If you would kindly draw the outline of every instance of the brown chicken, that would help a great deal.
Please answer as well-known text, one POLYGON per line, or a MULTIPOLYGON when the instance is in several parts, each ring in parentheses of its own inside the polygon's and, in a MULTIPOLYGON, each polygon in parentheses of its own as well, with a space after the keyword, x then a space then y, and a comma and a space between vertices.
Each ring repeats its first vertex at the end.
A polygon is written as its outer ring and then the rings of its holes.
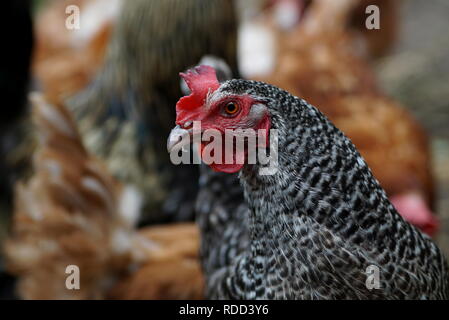
POLYGON ((39 134, 39 145, 34 157, 34 174, 29 181, 17 185, 12 232, 5 244, 5 257, 8 270, 18 277, 18 295, 25 299, 88 299, 108 297, 118 299, 193 299, 202 297, 203 282, 198 261, 198 237, 196 228, 192 224, 151 227, 138 231, 134 228, 139 212, 140 195, 136 191, 117 182, 100 161, 90 155, 84 147, 71 115, 62 105, 50 105, 40 95, 34 94, 32 98, 34 104, 33 115, 39 134), (80 269, 80 290, 68 290, 66 286, 66 267, 74 264, 80 269))
POLYGON ((386 54, 394 45, 398 37, 399 25, 398 21, 400 17, 399 13, 401 2, 401 0, 359 0, 359 4, 356 6, 349 19, 351 27, 358 31, 366 42, 367 48, 371 56, 378 57, 386 54), (379 9, 380 29, 367 29, 365 23, 368 16, 371 12, 367 14, 366 10, 369 5, 376 5, 379 9))
MULTIPOLYGON (((357 0, 348 13, 348 18, 345 23, 349 29, 363 39, 366 51, 371 57, 377 57, 385 54, 391 49, 397 39, 399 11, 401 0, 357 0), (375 5, 379 10, 379 19, 380 29, 367 29, 366 22, 372 13, 370 6, 375 5)), ((267 0, 266 9, 271 12, 277 25, 284 30, 290 30, 300 23, 304 16, 308 14, 309 8, 314 7, 313 0, 267 0)), ((333 5, 340 6, 340 1, 334 1, 333 5)))
POLYGON ((33 71, 46 95, 61 99, 71 96, 85 87, 92 79, 102 64, 107 46, 118 9, 120 4, 120 0, 116 0, 110 3, 104 0, 61 0, 56 1, 49 1, 37 14, 35 27, 36 47, 33 60, 33 71), (84 17, 80 25, 80 29, 68 29, 64 26, 69 16, 65 9, 70 5, 78 6, 84 17), (104 10, 105 4, 110 10, 104 10))
POLYGON ((113 299, 126 299, 139 300, 162 299, 202 299, 204 296, 204 286, 202 272, 198 257, 199 245, 199 234, 197 226, 192 223, 184 223, 182 224, 174 224, 163 226, 148 227, 139 231, 140 236, 146 239, 153 241, 155 245, 150 254, 151 260, 127 276, 122 278, 114 288, 108 293, 107 297, 113 299))
POLYGON ((306 100, 320 108, 343 132, 351 138, 368 163, 399 212, 409 221, 428 234, 435 234, 437 222, 431 211, 434 199, 434 184, 431 169, 431 158, 427 137, 422 128, 408 112, 378 89, 373 71, 364 58, 355 48, 354 37, 346 28, 349 13, 359 1, 355 0, 335 1, 323 0, 314 0, 302 22, 291 32, 285 33, 278 39, 280 48, 275 69, 272 75, 258 79, 278 86, 306 100))

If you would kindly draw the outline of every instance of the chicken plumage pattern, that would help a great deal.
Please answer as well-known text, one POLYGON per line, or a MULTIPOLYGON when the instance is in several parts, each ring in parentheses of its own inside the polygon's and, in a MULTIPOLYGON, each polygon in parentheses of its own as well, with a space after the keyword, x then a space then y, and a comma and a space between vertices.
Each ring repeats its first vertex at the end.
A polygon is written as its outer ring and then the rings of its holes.
MULTIPOLYGON (((249 243, 228 265, 204 270, 217 270, 206 276, 207 291, 210 298, 346 299, 440 299, 449 297, 448 265, 439 249, 430 238, 405 221, 396 211, 365 162, 349 139, 339 130, 315 107, 279 88, 260 82, 241 80, 231 80, 219 85, 212 67, 200 66, 183 75, 192 91, 191 95, 180 100, 177 105, 177 124, 190 136, 190 121, 200 121, 203 132, 212 127, 224 135, 225 129, 276 129, 278 133, 278 163, 276 174, 261 175, 262 163, 246 164, 248 156, 245 152, 245 164, 235 163, 237 150, 232 164, 211 164, 213 169, 229 173, 240 171, 240 178, 249 210, 247 220, 249 243), (366 269, 372 266, 379 268, 381 276, 381 289, 368 290, 366 269), (225 112, 230 102, 238 109, 232 117, 225 112)), ((221 255, 234 249, 221 240, 215 243, 207 243, 209 255, 221 255)), ((170 138, 169 150, 183 145, 189 140, 170 138)), ((209 230, 203 227, 201 237, 207 237, 209 230)), ((179 135, 179 127, 171 133, 179 135)))
POLYGON ((101 298, 122 299, 197 299, 203 296, 203 282, 198 257, 198 230, 193 224, 174 224, 163 226, 152 226, 137 230, 135 226, 140 210, 140 194, 133 188, 122 184, 112 177, 105 165, 97 158, 91 155, 84 146, 71 113, 62 105, 48 103, 40 94, 33 94, 33 117, 39 137, 39 143, 34 158, 34 173, 29 181, 17 185, 12 231, 5 243, 5 267, 18 278, 17 293, 22 299, 97 299, 101 298), (66 273, 68 266, 76 266, 79 271, 79 290, 69 290, 65 283, 72 272, 66 273))
POLYGON ((193 220, 193 208, 197 190, 196 184, 187 187, 183 181, 191 181, 199 178, 198 168, 173 167, 165 150, 166 137, 175 118, 175 114, 172 108, 181 94, 177 73, 196 64, 206 53, 224 58, 230 66, 233 73, 237 72, 236 51, 236 20, 233 1, 213 0, 209 1, 195 0, 180 1, 174 0, 153 0, 125 1, 106 54, 105 65, 91 86, 86 90, 69 101, 69 107, 75 113, 87 147, 105 161, 112 173, 123 182, 135 185, 142 193, 151 195, 144 198, 144 223, 193 220))
POLYGON ((405 108, 382 92, 378 87, 375 75, 365 56, 358 51, 353 35, 348 29, 347 24, 353 8, 358 4, 358 0, 333 1, 329 0, 314 0, 310 6, 307 13, 295 29, 279 36, 279 50, 277 64, 272 74, 254 79, 272 84, 306 100, 317 107, 341 130, 350 138, 367 162, 375 175, 400 213, 408 220, 430 235, 434 235, 438 228, 438 222, 433 213, 434 205, 434 180, 431 168, 432 160, 428 138, 423 128, 405 108))

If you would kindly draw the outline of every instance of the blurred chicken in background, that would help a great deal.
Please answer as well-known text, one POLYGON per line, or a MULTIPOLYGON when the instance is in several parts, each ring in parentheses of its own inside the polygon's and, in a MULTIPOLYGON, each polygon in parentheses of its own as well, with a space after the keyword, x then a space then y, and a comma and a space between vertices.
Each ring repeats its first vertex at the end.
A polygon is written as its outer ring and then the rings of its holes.
POLYGON ((233 72, 237 72, 236 49, 236 33, 237 27, 233 2, 229 0, 188 0, 184 1, 168 0, 137 0, 124 2, 121 14, 110 41, 104 66, 88 89, 70 100, 69 107, 75 114, 87 147, 105 161, 114 176, 124 182, 133 184, 144 196, 144 223, 193 220, 193 204, 197 191, 197 186, 183 183, 183 181, 197 181, 199 169, 194 166, 173 166, 166 151, 166 140, 175 117, 173 106, 181 94, 179 86, 178 72, 197 63, 203 55, 210 54, 224 58, 229 64, 233 72))
POLYGON ((17 186, 15 211, 12 232, 5 245, 7 269, 18 277, 17 291, 20 297, 26 299, 97 299, 106 297, 120 299, 193 299, 202 297, 203 285, 198 259, 198 239, 194 225, 173 225, 147 228, 139 231, 134 228, 140 212, 140 195, 131 187, 122 185, 111 176, 102 162, 90 154, 84 146, 72 116, 63 106, 49 104, 38 94, 33 94, 33 116, 39 135, 39 145, 33 161, 35 172, 30 180, 17 186), (80 271, 80 290, 69 290, 66 286, 66 267, 76 265, 80 271))
MULTIPOLYGON (((193 219, 193 203, 197 190, 197 186, 187 186, 181 183, 184 179, 190 180, 198 176, 198 168, 173 167, 165 150, 165 141, 174 118, 174 112, 171 107, 181 95, 177 73, 197 63, 202 56, 211 54, 224 58, 232 68, 233 73, 237 74, 236 45, 236 34, 237 24, 232 0, 218 1, 189 0, 180 2, 175 0, 161 1, 138 0, 130 2, 97 0, 78 0, 74 2, 66 1, 49 1, 37 18, 37 47, 33 66, 39 88, 55 101, 65 101, 86 86, 99 68, 99 74, 87 89, 70 100, 69 106, 75 113, 88 148, 104 159, 113 174, 121 180, 134 185, 145 194, 151 191, 152 196, 144 199, 144 223, 193 219), (78 5, 82 14, 80 30, 69 30, 55 26, 64 26, 68 15, 65 10, 68 5, 78 5), (102 68, 104 51, 107 51, 105 64, 102 68)), ((15 153, 20 153, 20 160, 32 153, 33 145, 32 141, 26 145, 22 143, 15 153)), ((28 135, 30 141, 33 135, 28 135)))
POLYGON ((70 114, 61 107, 53 107, 45 102, 42 97, 34 96, 33 112, 39 131, 39 146, 33 160, 35 173, 27 184, 18 184, 16 192, 16 202, 12 235, 6 243, 6 253, 8 269, 18 275, 25 275, 20 279, 18 291, 23 298, 48 298, 58 296, 65 299, 70 292, 65 287, 65 267, 75 264, 83 271, 81 290, 74 291, 79 297, 90 298, 98 297, 108 282, 108 278, 125 267, 130 261, 129 251, 131 247, 128 238, 135 218, 131 215, 128 219, 120 210, 120 203, 127 193, 109 176, 102 164, 90 156, 84 148, 70 114))
POLYGON ((152 250, 148 252, 146 258, 139 268, 135 268, 119 281, 108 293, 107 298, 125 300, 178 299, 204 299, 204 281, 199 259, 199 238, 198 229, 194 223, 182 223, 160 226, 152 226, 139 230, 139 236, 152 242, 153 246, 152 250))
POLYGON ((347 28, 351 12, 361 2, 357 0, 332 1, 328 0, 314 0, 303 19, 296 28, 278 37, 278 55, 271 75, 256 78, 280 87, 314 104, 322 111, 346 134, 350 137, 366 160, 399 212, 409 221, 431 236, 437 231, 438 223, 432 212, 434 204, 434 183, 431 171, 431 159, 427 137, 422 128, 405 109, 379 91, 372 69, 366 62, 366 58, 356 49, 355 40, 347 28))
MULTIPOLYGON (((26 179, 31 173, 31 156, 36 145, 35 133, 26 107, 28 83, 31 77, 31 86, 43 89, 48 96, 61 100, 85 87, 101 64, 114 15, 118 10, 120 1, 92 0, 58 1, 36 1, 20 0, 4 10, 9 13, 7 19, 2 20, 5 24, 4 28, 8 29, 11 25, 20 24, 15 34, 8 33, 10 45, 17 47, 17 51, 5 51, 9 57, 2 60, 6 63, 4 67, 5 72, 4 85, 8 93, 3 96, 10 98, 10 108, 6 108, 0 129, 0 155, 1 187, 0 201, 1 215, 11 210, 13 184, 17 181, 26 179), (83 9, 83 28, 75 31, 66 28, 66 8, 70 5, 76 5, 83 9), (43 2, 43 8, 36 13, 33 32, 31 11, 43 2)), ((8 224, 0 223, 0 241, 3 233, 2 229, 8 224)))
POLYGON ((91 81, 101 66, 104 59, 105 50, 110 37, 112 28, 120 12, 122 0, 59 0, 57 1, 47 1, 36 15, 35 31, 36 35, 36 47, 33 62, 33 71, 38 81, 40 86, 47 96, 54 96, 62 99, 70 96, 82 89, 91 81), (79 8, 81 16, 79 29, 70 29, 65 27, 70 14, 74 14, 72 10, 65 10, 75 6, 79 8), (65 26, 58 28, 54 26, 65 26))
MULTIPOLYGON (((309 10, 316 6, 315 2, 321 0, 256 0, 248 1, 240 0, 239 5, 239 11, 242 22, 239 31, 239 62, 242 75, 248 78, 273 73, 277 54, 281 52, 283 48, 278 45, 278 40, 287 32, 293 31, 309 14, 309 10)), ((394 45, 397 38, 400 0, 358 0, 348 11, 346 21, 342 22, 347 32, 352 35, 354 43, 351 48, 361 52, 368 57, 378 57, 387 53, 394 45), (379 17, 380 29, 367 29, 365 22, 368 16, 366 10, 369 5, 377 6, 381 13, 379 17)), ((345 6, 345 2, 334 1, 329 9, 345 6)))
MULTIPOLYGON (((237 74, 236 47, 236 19, 232 1, 173 0, 155 1, 140 0, 125 3, 108 45, 104 66, 90 87, 70 101, 69 105, 77 116, 77 124, 73 123, 61 101, 82 87, 88 77, 79 77, 79 83, 75 72, 79 66, 71 57, 91 48, 101 48, 107 38, 108 22, 77 51, 73 46, 73 39, 68 42, 60 41, 55 37, 55 44, 41 42, 40 54, 35 61, 35 70, 39 83, 54 106, 38 99, 34 112, 40 135, 47 138, 39 141, 38 153, 34 158, 34 173, 31 179, 17 187, 13 231, 6 246, 8 269, 19 278, 18 292, 22 298, 98 298, 102 297, 123 298, 198 298, 202 296, 202 279, 198 259, 198 232, 193 224, 159 227, 154 232, 154 241, 134 241, 135 237, 151 239, 153 233, 151 229, 143 230, 144 236, 136 236, 131 220, 124 219, 116 207, 130 193, 115 178, 136 188, 127 206, 132 206, 136 199, 142 199, 147 223, 193 219, 193 206, 196 198, 197 186, 183 183, 184 179, 194 181, 198 179, 197 166, 173 167, 166 152, 166 138, 175 118, 173 106, 180 95, 178 72, 193 65, 206 53, 226 58, 233 72, 237 74), (71 296, 64 287, 65 267, 70 264, 78 265, 85 273, 85 289, 71 296), (84 147, 85 142, 95 154, 104 159, 108 168, 103 167, 84 147), (82 129, 84 142, 74 133, 79 125, 82 129), (145 252, 136 255, 134 251, 142 247, 137 243, 144 243, 145 252), (42 283, 48 283, 49 289, 44 291, 42 283), (53 76, 49 67, 57 67, 53 76), (150 255, 151 264, 144 263, 150 255), (114 178, 109 174, 109 169, 115 174, 114 178), (93 164, 97 171, 91 172, 93 164), (122 275, 125 282, 119 283, 122 275), (216 34, 225 35, 217 39, 216 34)), ((40 32, 48 42, 44 27, 40 32)), ((93 50, 95 57, 100 57, 99 51, 93 50)), ((88 6, 90 0, 78 4, 88 6)))
MULTIPOLYGON (((123 0, 54 0, 47 2, 37 15, 36 28, 37 45, 33 67, 36 76, 47 95, 54 95, 60 97, 67 97, 86 87, 103 64, 104 54, 121 9, 123 0), (56 28, 52 26, 65 24, 67 17, 66 8, 70 5, 77 5, 83 13, 83 28, 74 32, 65 28, 56 28)), ((372 57, 378 57, 388 52, 396 41, 398 28, 397 23, 400 0, 359 0, 359 4, 351 11, 350 24, 352 31, 358 33, 365 43, 365 49, 372 57), (381 30, 368 30, 365 26, 367 5, 376 5, 382 13, 380 17, 381 30)), ((259 34, 263 37, 244 37, 249 32, 254 32, 257 25, 250 18, 256 15, 261 10, 272 10, 277 26, 284 30, 288 30, 294 28, 304 16, 313 0, 235 0, 242 23, 241 34, 244 38, 242 44, 255 50, 254 43, 266 42, 262 46, 270 46, 269 30, 264 30, 263 26, 259 25, 259 34)), ((271 52, 260 52, 259 60, 265 60, 271 52)))
POLYGON ((379 57, 388 53, 394 46, 397 40, 399 32, 400 8, 402 0, 359 0, 358 6, 356 5, 348 19, 350 25, 362 38, 364 40, 367 47, 367 51, 371 57, 379 57), (373 5, 379 7, 379 21, 381 28, 379 29, 368 29, 365 24, 368 14, 372 14, 372 10, 367 12, 367 8, 373 5))

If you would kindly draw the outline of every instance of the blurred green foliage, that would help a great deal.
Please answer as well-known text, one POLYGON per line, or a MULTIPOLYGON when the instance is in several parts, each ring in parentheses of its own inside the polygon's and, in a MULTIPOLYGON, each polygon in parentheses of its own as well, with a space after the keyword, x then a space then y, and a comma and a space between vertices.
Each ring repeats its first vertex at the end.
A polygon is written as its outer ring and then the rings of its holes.
POLYGON ((37 12, 37 11, 44 3, 48 1, 49 0, 32 0, 33 13, 37 12))

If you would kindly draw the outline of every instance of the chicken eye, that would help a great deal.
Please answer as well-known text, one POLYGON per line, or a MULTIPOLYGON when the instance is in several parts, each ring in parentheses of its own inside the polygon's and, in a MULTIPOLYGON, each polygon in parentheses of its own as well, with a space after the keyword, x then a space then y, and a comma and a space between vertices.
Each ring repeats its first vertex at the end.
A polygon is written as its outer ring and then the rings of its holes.
POLYGON ((239 109, 239 107, 234 102, 230 102, 225 106, 224 110, 227 115, 232 115, 236 114, 239 109))

